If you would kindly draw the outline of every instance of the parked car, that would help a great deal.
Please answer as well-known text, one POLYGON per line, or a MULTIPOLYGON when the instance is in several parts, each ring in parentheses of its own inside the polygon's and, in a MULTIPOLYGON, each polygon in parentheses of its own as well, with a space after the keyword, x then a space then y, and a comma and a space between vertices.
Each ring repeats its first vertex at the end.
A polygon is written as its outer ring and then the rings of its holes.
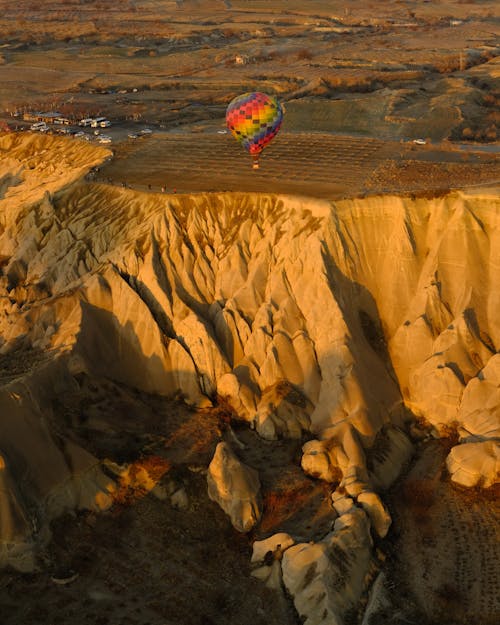
POLYGON ((421 138, 416 138, 418 139, 414 139, 413 142, 415 144, 421 145, 425 145, 427 141, 421 138))

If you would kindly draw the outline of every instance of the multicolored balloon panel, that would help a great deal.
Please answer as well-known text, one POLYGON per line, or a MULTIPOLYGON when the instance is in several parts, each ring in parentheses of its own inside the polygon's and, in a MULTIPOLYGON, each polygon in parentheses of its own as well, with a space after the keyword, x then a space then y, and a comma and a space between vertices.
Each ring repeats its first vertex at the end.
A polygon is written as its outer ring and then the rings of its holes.
POLYGON ((259 92, 253 92, 239 95, 231 101, 226 112, 226 125, 239 143, 252 155, 258 155, 268 143, 272 140, 279 130, 282 122, 283 114, 281 106, 275 97, 259 92))

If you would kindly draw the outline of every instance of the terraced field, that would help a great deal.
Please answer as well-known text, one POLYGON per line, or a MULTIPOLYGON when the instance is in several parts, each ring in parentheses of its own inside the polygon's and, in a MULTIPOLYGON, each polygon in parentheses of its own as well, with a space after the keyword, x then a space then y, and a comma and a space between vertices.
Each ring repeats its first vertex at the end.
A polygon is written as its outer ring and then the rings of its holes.
POLYGON ((164 186, 168 192, 234 191, 298 194, 330 199, 380 192, 396 191, 401 192, 432 188, 433 172, 447 163, 447 177, 436 177, 435 187, 440 190, 444 184, 451 187, 500 180, 500 164, 482 165, 476 169, 469 165, 469 175, 464 176, 463 163, 458 166, 456 153, 442 153, 425 162, 425 150, 414 152, 411 145, 369 138, 321 133, 281 133, 262 154, 260 170, 252 171, 250 158, 230 135, 221 135, 213 128, 210 132, 190 133, 166 133, 117 145, 114 158, 99 174, 98 180, 127 185, 136 188, 158 191, 164 186), (408 171, 414 159, 418 159, 419 180, 414 185, 408 171), (404 171, 406 175, 402 184, 399 174, 404 171))
POLYGON ((296 193, 322 197, 335 197, 346 193, 360 193, 364 190, 363 182, 370 174, 387 156, 388 147, 384 142, 370 139, 331 136, 322 134, 286 134, 279 136, 261 157, 261 168, 257 171, 252 170, 250 157, 239 147, 231 136, 217 134, 169 134, 159 135, 133 146, 118 147, 115 160, 100 172, 102 176, 120 183, 125 182, 133 187, 151 184, 155 189, 164 186, 170 191, 174 188, 178 191, 247 191, 289 193, 296 193))

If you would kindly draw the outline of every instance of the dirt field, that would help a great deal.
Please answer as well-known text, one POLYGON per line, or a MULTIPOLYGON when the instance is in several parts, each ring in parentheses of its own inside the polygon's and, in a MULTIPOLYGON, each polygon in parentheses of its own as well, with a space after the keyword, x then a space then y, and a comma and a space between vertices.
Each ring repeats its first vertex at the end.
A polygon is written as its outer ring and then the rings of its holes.
POLYGON ((163 625, 260 624, 272 622, 295 625, 292 609, 284 602, 276 602, 276 595, 249 575, 250 545, 247 537, 236 532, 221 511, 206 495, 206 482, 203 476, 188 476, 184 481, 190 502, 189 510, 177 510, 151 496, 142 499, 134 506, 119 510, 110 515, 96 517, 86 514, 61 518, 53 526, 54 539, 48 551, 53 567, 31 575, 3 575, 0 580, 0 619, 6 625, 36 625, 47 624, 97 625, 163 625), (59 586, 50 578, 68 571, 78 572, 78 578, 71 584, 59 586), (34 601, 21 601, 20 597, 33 597, 34 601))
POLYGON ((337 2, 334 8, 327 2, 252 2, 219 0, 164 2, 140 0, 121 3, 119 8, 109 0, 87 2, 52 0, 41 5, 25 0, 15 3, 0 0, 0 28, 4 38, 0 53, 0 108, 7 114, 28 109, 58 109, 67 115, 104 114, 117 121, 145 122, 171 128, 223 117, 228 101, 241 91, 260 90, 274 93, 290 105, 289 129, 301 131, 318 130, 398 138, 430 137, 436 140, 449 136, 484 141, 495 141, 498 128, 495 106, 498 95, 498 6, 494 1, 464 2, 449 0, 439 3, 375 1, 361 5, 352 1, 337 2))
POLYGON ((406 596, 407 609, 412 604, 415 611, 420 613, 420 621, 462 624, 474 623, 481 614, 481 625, 497 623, 500 612, 498 563, 500 555, 500 510, 497 490, 484 491, 459 488, 450 484, 444 464, 445 452, 442 442, 433 442, 424 447, 420 456, 408 476, 393 492, 395 530, 395 541, 390 550, 392 554, 389 578, 395 591, 393 597, 397 606, 402 606, 401 598, 406 596))
POLYGON ((59 397, 55 410, 53 427, 62 434, 68 433, 98 457, 156 468, 161 476, 159 484, 166 490, 183 488, 187 495, 187 507, 175 508, 168 497, 161 499, 138 488, 125 491, 110 512, 101 516, 86 511, 66 515, 51 524, 52 540, 38 555, 39 571, 27 575, 4 570, 0 575, 0 622, 4 625, 95 625, 230 625, 237 623, 244 625, 275 623, 297 625, 296 615, 291 603, 250 576, 251 545, 254 539, 266 537, 278 529, 293 532, 296 537, 322 535, 332 523, 333 515, 325 488, 302 473, 299 466, 301 441, 263 441, 252 431, 233 422, 236 434, 246 446, 243 460, 258 469, 261 475, 264 512, 259 529, 247 535, 236 532, 221 509, 207 495, 206 468, 228 424, 222 413, 191 411, 182 403, 142 393, 106 380, 83 376, 80 391, 59 397), (54 581, 74 573, 78 576, 72 583, 60 584, 54 581), (20 601, 29 596, 37 600, 20 601))
POLYGON ((317 133, 281 133, 262 155, 260 170, 251 170, 251 160, 229 135, 219 135, 215 129, 209 129, 204 132, 194 133, 157 134, 147 139, 125 142, 115 148, 115 158, 97 174, 97 180, 117 184, 125 183, 134 188, 157 191, 164 187, 167 192, 236 191, 288 193, 336 199, 375 193, 438 191, 451 188, 460 188, 482 183, 492 183, 500 181, 500 163, 494 155, 453 151, 445 148, 431 150, 429 146, 417 146, 368 138, 317 133))
POLYGON ((0 26, 5 41, 0 50, 0 116, 13 127, 22 125, 22 113, 27 110, 57 110, 73 119, 101 113, 114 122, 109 131, 117 157, 104 176, 115 182, 181 191, 238 190, 295 193, 334 198, 367 193, 437 190, 499 180, 495 151, 481 160, 464 155, 459 163, 442 144, 433 159, 422 158, 423 149, 410 150, 412 140, 421 137, 439 143, 446 139, 497 145, 499 101, 498 7, 496 2, 371 2, 362 4, 346 1, 332 5, 325 2, 281 2, 199 1, 162 2, 145 0, 116 4, 108 0, 85 2, 54 0, 41 5, 25 0, 14 4, 0 0, 0 26), (251 173, 244 154, 230 137, 216 134, 224 127, 225 108, 234 95, 251 89, 277 94, 286 108, 283 130, 262 157, 262 170, 251 173), (127 136, 149 126, 157 136, 133 146, 127 136))

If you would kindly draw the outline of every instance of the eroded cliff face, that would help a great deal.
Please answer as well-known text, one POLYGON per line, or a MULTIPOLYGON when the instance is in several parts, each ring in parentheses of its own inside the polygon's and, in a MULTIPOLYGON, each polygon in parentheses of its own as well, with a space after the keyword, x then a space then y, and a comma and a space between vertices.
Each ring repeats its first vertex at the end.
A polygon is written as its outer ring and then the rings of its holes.
MULTIPOLYGON (((69 453, 80 459, 71 463, 45 418, 52 397, 72 388, 81 372, 104 377, 147 392, 168 396, 181 392, 188 403, 201 408, 222 401, 266 439, 309 437, 302 454, 302 469, 356 499, 363 492, 365 501, 392 484, 411 455, 410 433, 416 415, 432 426, 436 436, 457 425, 460 441, 447 458, 451 477, 462 484, 489 486, 498 479, 499 394, 500 294, 500 203, 495 192, 455 193, 435 199, 384 197, 329 202, 289 196, 238 194, 158 195, 85 182, 83 174, 108 154, 75 149, 62 165, 55 146, 10 136, 0 138, 3 157, 0 208, 0 349, 3 367, 1 401, 2 527, 4 544, 30 541, 30 509, 46 505, 65 482, 66 495, 50 508, 52 516, 66 506, 107 507, 113 488, 94 456, 75 445, 69 453), (61 467, 47 473, 38 469, 41 456, 61 457, 61 467), (44 171, 35 175, 39 162, 45 162, 44 171)), ((362 496, 356 514, 363 516, 362 496)))

